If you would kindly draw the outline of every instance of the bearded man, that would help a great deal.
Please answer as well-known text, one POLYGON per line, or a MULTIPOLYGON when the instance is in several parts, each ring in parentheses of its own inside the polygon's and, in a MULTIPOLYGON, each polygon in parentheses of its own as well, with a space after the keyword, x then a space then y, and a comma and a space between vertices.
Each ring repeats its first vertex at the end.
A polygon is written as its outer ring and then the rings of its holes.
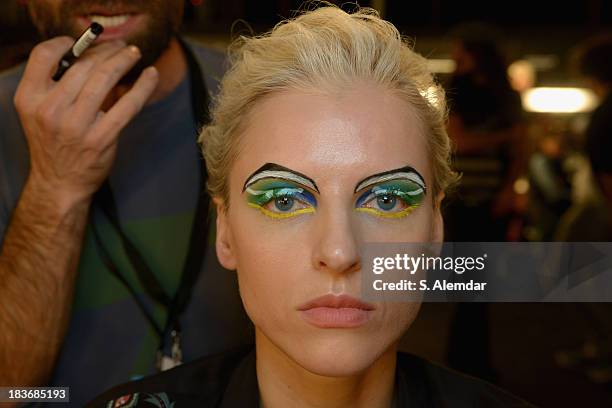
POLYGON ((25 4, 44 41, 35 47, 26 63, 0 74, 0 330, 0 386, 70 386, 70 403, 79 406, 110 386, 251 341, 251 328, 241 306, 234 275, 220 268, 209 239, 213 232, 204 185, 206 176, 196 141, 197 129, 207 120, 209 95, 215 92, 223 64, 223 56, 178 36, 183 10, 183 0, 31 0, 25 4), (81 56, 59 81, 51 80, 60 60, 75 40, 94 21, 105 29, 94 45, 81 56))

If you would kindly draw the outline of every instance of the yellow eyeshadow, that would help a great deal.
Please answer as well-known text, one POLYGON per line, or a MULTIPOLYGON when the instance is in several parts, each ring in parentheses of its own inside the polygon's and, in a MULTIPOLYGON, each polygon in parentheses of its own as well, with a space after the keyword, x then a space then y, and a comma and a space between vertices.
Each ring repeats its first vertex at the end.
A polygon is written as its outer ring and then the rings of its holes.
POLYGON ((311 207, 307 208, 300 209, 295 211, 285 213, 275 212, 269 210, 257 204, 253 203, 246 203, 251 207, 255 208, 261 211, 265 215, 273 218, 280 219, 290 218, 301 214, 314 213, 315 209, 311 207))
POLYGON ((414 205, 406 208, 398 212, 392 213, 387 213, 373 208, 365 207, 360 207, 355 209, 356 211, 365 212, 373 215, 378 217, 387 218, 402 218, 408 215, 415 209, 419 206, 418 205, 414 205))

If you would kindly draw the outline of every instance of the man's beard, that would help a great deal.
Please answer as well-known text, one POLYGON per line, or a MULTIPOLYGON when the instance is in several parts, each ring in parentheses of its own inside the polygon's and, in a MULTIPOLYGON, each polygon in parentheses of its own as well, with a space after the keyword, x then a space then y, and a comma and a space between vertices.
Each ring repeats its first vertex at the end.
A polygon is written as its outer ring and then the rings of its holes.
POLYGON ((75 21, 75 16, 88 15, 93 6, 99 6, 112 12, 114 10, 121 11, 123 6, 127 6, 131 10, 137 10, 146 16, 145 28, 125 39, 126 43, 135 45, 140 49, 142 57, 128 73, 121 79, 120 84, 133 83, 144 69, 154 63, 167 48, 171 39, 178 29, 180 22, 180 15, 175 10, 171 10, 170 1, 158 0, 63 0, 57 13, 53 13, 44 2, 33 1, 29 2, 30 12, 34 22, 44 39, 65 35, 76 38, 82 33, 75 21))

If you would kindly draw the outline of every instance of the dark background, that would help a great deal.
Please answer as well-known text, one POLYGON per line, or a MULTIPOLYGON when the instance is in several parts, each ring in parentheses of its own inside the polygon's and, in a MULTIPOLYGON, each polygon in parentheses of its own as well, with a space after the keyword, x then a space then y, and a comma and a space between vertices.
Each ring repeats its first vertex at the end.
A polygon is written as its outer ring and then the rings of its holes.
MULTIPOLYGON (((579 41, 591 35, 612 28, 612 2, 604 0, 566 1, 532 0, 499 1, 486 4, 476 1, 435 0, 431 1, 390 0, 359 1, 361 6, 371 6, 381 10, 384 17, 396 25, 403 34, 416 38, 416 49, 427 55, 439 56, 448 54, 448 42, 446 37, 450 29, 459 23, 479 20, 498 25, 503 33, 503 47, 509 51, 509 59, 517 58, 523 55, 538 53, 554 54, 563 62, 569 49, 579 41)), ((239 21, 246 22, 254 32, 266 31, 283 18, 290 17, 303 6, 301 0, 186 0, 185 31, 211 39, 227 42, 230 38, 230 33, 244 32, 245 24, 235 24, 239 21)), ((35 32, 30 25, 23 9, 22 3, 33 0, 5 0, 0 3, 0 46, 3 52, 0 61, 5 66, 17 59, 8 48, 15 48, 16 44, 30 44, 36 40, 35 32)), ((331 1, 349 10, 352 6, 351 2, 331 1)))

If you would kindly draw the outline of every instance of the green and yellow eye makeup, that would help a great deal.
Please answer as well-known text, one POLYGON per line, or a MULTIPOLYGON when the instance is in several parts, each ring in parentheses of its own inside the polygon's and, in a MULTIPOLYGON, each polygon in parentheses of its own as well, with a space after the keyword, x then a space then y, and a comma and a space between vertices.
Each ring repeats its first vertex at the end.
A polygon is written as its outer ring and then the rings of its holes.
MULTIPOLYGON (((266 163, 247 178, 242 191, 246 197, 247 205, 257 209, 266 216, 277 219, 284 219, 294 217, 298 215, 316 212, 317 202, 315 195, 320 193, 315 181, 303 174, 274 163, 266 163)), ((375 174, 364 179, 357 184, 354 193, 357 197, 354 210, 383 218, 402 218, 407 216, 421 204, 426 193, 426 186, 423 178, 413 167, 406 166, 401 168, 375 174)))
POLYGON ((380 173, 370 176, 358 183, 355 189, 355 194, 359 194, 355 206, 357 211, 367 213, 377 217, 388 218, 402 218, 407 216, 419 206, 422 202, 426 193, 426 186, 423 178, 413 167, 408 166, 380 173))
POLYGON ((248 205, 261 211, 264 215, 278 219, 290 218, 301 214, 314 213, 317 205, 316 199, 311 191, 319 192, 316 184, 313 180, 300 173, 273 163, 267 163, 252 174, 244 184, 243 191, 246 195, 248 205))

